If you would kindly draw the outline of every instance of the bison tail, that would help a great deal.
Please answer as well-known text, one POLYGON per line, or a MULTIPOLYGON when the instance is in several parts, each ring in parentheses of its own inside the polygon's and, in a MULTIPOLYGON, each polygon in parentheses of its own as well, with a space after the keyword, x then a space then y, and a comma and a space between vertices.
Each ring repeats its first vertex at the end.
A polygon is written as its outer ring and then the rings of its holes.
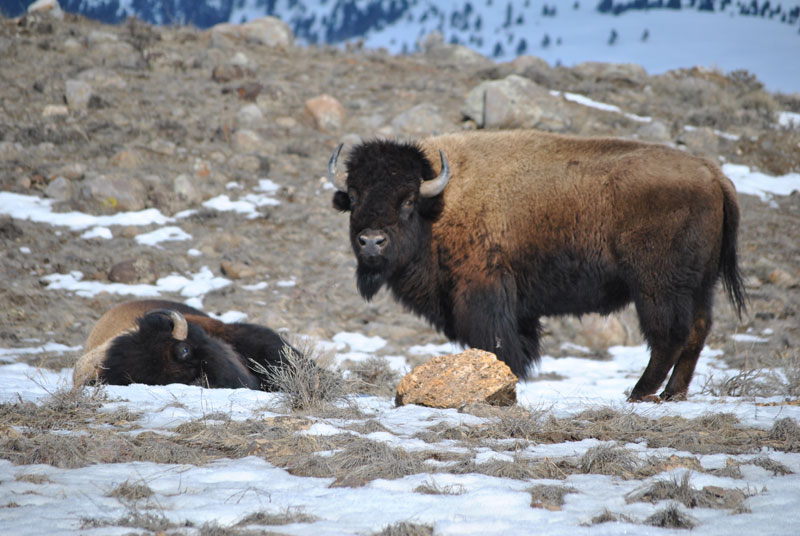
POLYGON ((731 303, 735 308, 740 319, 747 309, 746 303, 747 299, 742 278, 737 259, 737 236, 740 217, 740 213, 735 190, 729 179, 723 178, 723 231, 720 264, 720 271, 724 287, 731 303))

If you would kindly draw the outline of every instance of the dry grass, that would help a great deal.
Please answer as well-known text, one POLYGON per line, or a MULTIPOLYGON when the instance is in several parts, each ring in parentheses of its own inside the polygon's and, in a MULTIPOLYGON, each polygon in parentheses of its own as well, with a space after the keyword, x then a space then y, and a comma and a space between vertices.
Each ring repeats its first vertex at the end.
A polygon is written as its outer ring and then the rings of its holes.
POLYGON ((617 514, 612 512, 606 508, 598 515, 592 518, 590 522, 585 525, 595 525, 604 523, 613 522, 635 523, 635 521, 629 516, 622 514, 617 514))
POLYGON ((695 489, 690 485, 691 472, 685 472, 682 476, 673 478, 669 480, 658 480, 643 488, 627 495, 625 500, 629 503, 636 502, 646 502, 655 503, 665 500, 671 500, 680 503, 689 508, 701 507, 706 508, 736 510, 740 509, 747 495, 739 489, 730 490, 714 486, 707 486, 700 490, 695 489))
POLYGON ((47 475, 36 473, 28 473, 24 474, 16 475, 15 480, 39 485, 53 482, 47 475))
POLYGON ((579 465, 580 471, 587 474, 597 474, 622 476, 624 478, 631 478, 638 474, 643 465, 643 463, 636 455, 624 448, 612 445, 598 445, 589 449, 581 458, 579 465))
POLYGON ((137 501, 143 499, 151 498, 154 494, 153 490, 145 484, 141 483, 132 483, 126 481, 116 487, 108 493, 108 496, 116 498, 124 503, 137 501))
POLYGON ((360 393, 391 397, 395 394, 397 385, 400 379, 400 374, 391 368, 387 360, 382 357, 371 357, 365 360, 354 362, 346 362, 344 367, 351 372, 351 377, 356 383, 356 388, 360 393))
POLYGON ((431 495, 461 495, 467 492, 461 484, 456 484, 441 486, 435 480, 431 478, 426 482, 416 487, 413 491, 416 493, 431 495))
POLYGON ((433 527, 429 525, 419 524, 407 522, 400 522, 388 526, 378 532, 373 533, 373 536, 433 536, 433 527))
POLYGON ((277 526, 298 523, 304 524, 317 522, 318 518, 312 515, 305 513, 302 509, 292 508, 287 508, 279 513, 257 512, 249 515, 236 524, 237 527, 253 525, 258 525, 277 526))
POLYGON ((314 349, 308 348, 301 356, 293 351, 291 347, 285 346, 282 352, 282 366, 266 368, 254 363, 254 369, 265 376, 279 391, 286 407, 292 410, 309 411, 324 409, 346 400, 347 395, 354 393, 352 382, 347 382, 337 373, 329 370, 317 364, 313 358, 314 349))
POLYGON ((544 508, 550 510, 560 510, 564 503, 564 497, 570 493, 577 493, 576 489, 571 487, 558 485, 537 485, 528 490, 531 495, 531 507, 536 508, 544 508))
POLYGON ((771 397, 778 396, 790 398, 800 397, 800 353, 793 349, 778 352, 774 355, 763 358, 758 365, 744 368, 732 377, 725 376, 719 379, 712 375, 706 377, 701 389, 702 394, 714 396, 745 397, 771 397))
POLYGON ((692 529, 698 524, 691 516, 682 512, 677 504, 673 503, 662 510, 658 511, 644 520, 644 524, 662 528, 681 529, 692 529))

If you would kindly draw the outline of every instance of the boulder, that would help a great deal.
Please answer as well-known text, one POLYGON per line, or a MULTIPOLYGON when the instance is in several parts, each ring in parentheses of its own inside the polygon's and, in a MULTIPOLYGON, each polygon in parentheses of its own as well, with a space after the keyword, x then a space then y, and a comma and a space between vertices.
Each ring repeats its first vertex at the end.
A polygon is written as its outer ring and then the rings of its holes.
POLYGON ((566 130, 568 121, 562 112, 563 104, 560 99, 550 94, 547 89, 524 77, 512 74, 501 80, 492 80, 481 83, 469 92, 462 108, 462 113, 466 118, 471 119, 481 128, 541 128, 557 131, 566 130))
POLYGON ((439 408, 460 408, 467 404, 481 402, 496 405, 513 405, 516 401, 516 388, 517 378, 505 363, 498 360, 494 354, 482 350, 470 349, 462 353, 435 357, 426 363, 415 368, 402 379, 397 387, 396 400, 397 405, 416 404, 439 408))
POLYGON ((219 47, 229 46, 238 42, 244 42, 269 46, 286 48, 293 45, 294 37, 290 27, 279 18, 266 16, 241 24, 221 23, 214 26, 210 29, 210 39, 212 46, 219 47))
POLYGON ((444 121, 437 106, 429 103, 421 103, 398 115, 391 122, 391 127, 396 131, 400 133, 419 138, 439 134, 443 132, 444 128, 444 121))
POLYGON ((90 99, 92 95, 92 88, 90 84, 85 81, 76 79, 71 79, 66 81, 66 85, 65 94, 67 103, 70 109, 77 110, 82 110, 87 108, 90 99))
POLYGON ((113 211, 136 211, 144 209, 146 205, 147 195, 146 189, 138 179, 125 176, 114 176, 99 175, 84 179, 80 185, 79 194, 80 199, 94 203, 100 206, 113 211))
POLYGON ((328 94, 324 94, 308 99, 305 103, 305 112, 312 120, 317 130, 330 132, 339 130, 343 125, 346 116, 344 108, 338 100, 328 94))
POLYGON ((138 258, 122 261, 114 265, 109 271, 108 278, 111 281, 126 284, 150 284, 155 283, 158 278, 155 260, 147 257, 138 257, 138 258))

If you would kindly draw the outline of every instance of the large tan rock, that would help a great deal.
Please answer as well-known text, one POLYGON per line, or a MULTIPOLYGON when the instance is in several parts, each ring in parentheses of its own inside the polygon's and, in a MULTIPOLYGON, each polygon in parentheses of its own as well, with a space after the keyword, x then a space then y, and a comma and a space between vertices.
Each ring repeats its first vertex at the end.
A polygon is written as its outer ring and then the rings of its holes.
POLYGON ((326 132, 333 132, 339 130, 345 121, 346 115, 344 107, 338 100, 328 94, 323 94, 316 97, 309 99, 305 102, 305 112, 311 119, 314 125, 318 130, 326 132))
POLYGON ((415 404, 439 408, 459 408, 470 403, 483 402, 495 405, 513 405, 516 401, 516 393, 515 389, 517 378, 505 363, 498 360, 494 354, 481 350, 471 349, 459 354, 435 357, 426 363, 415 368, 400 381, 397 388, 396 401, 397 405, 415 404))

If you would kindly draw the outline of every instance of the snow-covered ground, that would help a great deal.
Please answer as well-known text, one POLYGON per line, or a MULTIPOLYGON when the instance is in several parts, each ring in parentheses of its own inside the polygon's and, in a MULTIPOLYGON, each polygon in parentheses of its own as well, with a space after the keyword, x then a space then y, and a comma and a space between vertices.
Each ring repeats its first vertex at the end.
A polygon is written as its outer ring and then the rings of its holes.
MULTIPOLYGON (((17 465, 0 458, 0 535, 127 534, 132 528, 86 525, 83 520, 118 520, 130 512, 130 505, 108 494, 122 483, 147 485, 153 492, 147 506, 179 526, 191 521, 190 534, 206 522, 229 528, 255 512, 280 513, 294 510, 314 517, 312 522, 297 522, 279 527, 280 533, 304 535, 366 534, 401 521, 433 525, 436 534, 528 534, 539 530, 551 535, 673 534, 679 531, 621 522, 588 526, 588 522, 606 509, 640 521, 666 505, 626 501, 625 496, 646 483, 680 476, 686 469, 677 468, 642 481, 595 474, 570 475, 564 481, 535 481, 573 487, 560 511, 531 507, 531 481, 471 474, 420 473, 393 480, 376 479, 361 487, 330 487, 333 478, 297 477, 261 458, 252 456, 236 459, 221 459, 204 466, 144 462, 94 465, 72 470, 43 465, 17 465), (413 491, 424 483, 459 489, 460 494, 429 495, 413 491)), ((784 416, 800 421, 800 406, 782 404, 779 398, 714 397, 702 394, 703 377, 730 375, 717 349, 705 348, 688 401, 671 404, 626 404, 623 394, 639 376, 649 357, 646 347, 612 347, 610 361, 583 359, 577 346, 574 357, 543 357, 541 370, 565 379, 519 383, 518 404, 529 409, 545 409, 558 419, 590 409, 611 407, 656 419, 664 416, 699 417, 712 413, 735 414, 741 426, 768 430, 784 416)), ((748 513, 696 507, 689 512, 698 524, 691 534, 711 535, 750 534, 796 535, 800 526, 800 454, 765 450, 761 452, 793 472, 781 476, 751 463, 757 454, 738 455, 716 454, 696 455, 704 469, 722 468, 731 460, 741 464, 742 479, 693 472, 693 487, 715 486, 745 491, 748 513)), ((151 431, 168 435, 183 423, 222 412, 234 420, 261 419, 281 415, 279 395, 249 390, 207 389, 182 385, 156 386, 106 386, 102 413, 126 407, 140 413, 136 433, 151 431)), ((158 224, 163 230, 141 234, 140 242, 157 248, 160 240, 188 240, 178 218, 168 218, 154 210, 106 217, 77 213, 55 213, 47 200, 0 191, 0 213, 59 227, 97 230, 95 236, 112 236, 109 225, 158 224)), ((31 354, 79 351, 53 340, 36 340, 24 348, 0 349, 0 403, 41 402, 71 384, 71 369, 57 372, 28 365, 31 354)), ((365 416, 380 423, 387 431, 364 433, 364 437, 408 450, 425 447, 415 434, 440 424, 479 424, 483 419, 470 414, 412 406, 396 408, 389 398, 359 395, 351 400, 365 416)), ((68 292, 83 300, 103 291, 134 297, 178 293, 191 305, 201 306, 204 294, 233 283, 204 269, 195 274, 172 274, 151 285, 129 285, 83 281, 80 272, 47 275, 43 280, 53 292, 68 292)), ((475 461, 515 458, 579 458, 600 441, 587 440, 550 444, 474 451, 475 461)), ((741 192, 758 195, 765 200, 800 189, 800 174, 770 177, 739 166, 725 165, 725 170, 741 192)), ((318 344, 335 352, 335 361, 362 360, 379 354, 387 342, 380 338, 344 332, 318 344)), ((218 210, 234 210, 246 217, 260 204, 268 202, 277 185, 263 181, 257 194, 230 187, 233 199, 213 205, 218 210)), ((301 433, 312 435, 355 434, 344 419, 309 417, 315 424, 301 433)), ((384 356, 392 368, 408 371, 407 356, 452 352, 452 344, 408 348, 407 355, 384 356)), ((641 456, 690 455, 667 448, 649 449, 639 442, 624 446, 641 456)), ((738 335, 737 344, 753 345, 777 335, 769 331, 738 335)), ((242 313, 232 310, 222 315, 225 320, 243 320, 242 313)), ((436 450, 462 449, 443 442, 436 450)), ((0 428, 0 438, 20 431, 0 428)), ((584 99, 586 105, 603 105, 584 99)))

